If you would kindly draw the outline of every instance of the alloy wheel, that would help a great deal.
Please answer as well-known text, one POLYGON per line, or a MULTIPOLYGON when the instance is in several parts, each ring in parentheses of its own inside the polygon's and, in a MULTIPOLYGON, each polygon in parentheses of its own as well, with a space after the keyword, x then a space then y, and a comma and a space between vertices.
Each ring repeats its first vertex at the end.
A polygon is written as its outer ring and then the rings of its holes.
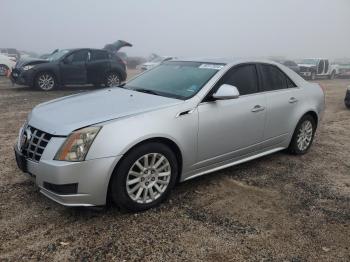
POLYGON ((144 204, 153 202, 157 199, 164 193, 168 186, 170 182, 171 176, 171 166, 168 159, 163 155, 159 153, 149 153, 139 158, 131 167, 129 171, 127 176, 126 183, 127 192, 130 198, 134 201, 138 203, 144 204))
POLYGON ((41 74, 38 79, 38 85, 40 88, 41 89, 47 91, 53 89, 54 85, 55 85, 55 81, 54 77, 50 74, 46 73, 42 74, 41 74))
POLYGON ((109 74, 107 77, 107 86, 109 87, 116 86, 120 84, 120 80, 117 74, 109 74))
POLYGON ((301 151, 305 151, 310 145, 312 140, 313 134, 313 128, 312 124, 308 119, 301 124, 297 138, 297 145, 299 150, 301 151))

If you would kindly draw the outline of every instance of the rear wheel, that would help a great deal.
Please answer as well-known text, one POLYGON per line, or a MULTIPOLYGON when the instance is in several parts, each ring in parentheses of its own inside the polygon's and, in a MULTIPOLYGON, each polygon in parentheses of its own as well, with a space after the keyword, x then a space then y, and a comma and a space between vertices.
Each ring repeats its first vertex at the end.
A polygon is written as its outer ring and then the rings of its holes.
POLYGON ((311 77, 310 75, 311 80, 315 80, 316 78, 316 73, 315 72, 311 72, 311 77))
POLYGON ((336 74, 337 73, 333 70, 330 76, 329 75, 329 79, 331 79, 331 80, 335 78, 336 74))
POLYGON ((0 64, 0 76, 6 76, 9 69, 6 65, 0 64))
POLYGON ((293 135, 292 140, 288 149, 290 153, 294 154, 299 155, 305 154, 309 149, 311 147, 316 129, 316 123, 314 119, 311 115, 306 115, 302 117, 298 123, 293 135))
POLYGON ((35 80, 35 87, 44 91, 49 91, 53 90, 56 86, 57 85, 55 77, 53 74, 47 72, 43 72, 38 74, 35 80))
POLYGON ((140 211, 152 208, 158 205, 168 197, 171 190, 175 184, 178 173, 178 169, 177 160, 172 150, 164 144, 154 142, 141 145, 133 149, 124 157, 113 175, 110 186, 110 191, 113 202, 122 208, 132 211, 140 211))
POLYGON ((121 81, 121 79, 118 73, 114 72, 109 72, 111 73, 108 73, 106 77, 105 82, 106 87, 109 87, 116 86, 120 85, 121 81))

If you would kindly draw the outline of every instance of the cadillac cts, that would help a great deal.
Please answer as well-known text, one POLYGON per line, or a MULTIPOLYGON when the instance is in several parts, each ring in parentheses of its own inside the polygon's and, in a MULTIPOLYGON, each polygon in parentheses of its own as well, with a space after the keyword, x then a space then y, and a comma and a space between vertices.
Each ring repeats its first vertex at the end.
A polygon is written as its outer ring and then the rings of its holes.
POLYGON ((15 151, 18 166, 34 180, 44 195, 61 204, 68 206, 89 206, 104 205, 109 198, 120 207, 134 211, 144 210, 156 206, 164 200, 176 183, 286 149, 297 155, 306 153, 310 147, 324 107, 324 92, 316 83, 308 83, 291 70, 279 64, 266 61, 232 61, 203 59, 197 60, 166 62, 134 78, 122 86, 61 98, 35 106, 21 129, 15 151))

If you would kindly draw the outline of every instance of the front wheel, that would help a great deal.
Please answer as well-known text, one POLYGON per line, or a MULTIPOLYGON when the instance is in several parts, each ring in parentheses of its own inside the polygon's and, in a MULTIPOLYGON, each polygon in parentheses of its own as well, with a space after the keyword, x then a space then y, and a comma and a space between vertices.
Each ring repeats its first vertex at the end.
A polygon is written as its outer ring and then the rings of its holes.
POLYGON ((44 91, 49 91, 53 90, 56 86, 57 85, 55 77, 53 74, 47 72, 43 72, 38 74, 35 80, 35 87, 44 91))
POLYGON ((116 86, 120 85, 121 82, 119 74, 114 72, 109 72, 111 73, 108 73, 106 77, 105 82, 106 87, 109 87, 116 86))
POLYGON ((314 118, 310 115, 306 115, 302 117, 298 123, 293 135, 292 140, 288 149, 290 153, 294 154, 299 155, 305 154, 309 149, 311 147, 316 129, 316 124, 314 118))
POLYGON ((164 144, 153 142, 141 145, 133 149, 124 157, 113 175, 110 186, 110 191, 113 202, 122 208, 131 211, 140 211, 155 207, 167 198, 172 188, 175 184, 178 173, 178 167, 177 160, 172 150, 164 144))

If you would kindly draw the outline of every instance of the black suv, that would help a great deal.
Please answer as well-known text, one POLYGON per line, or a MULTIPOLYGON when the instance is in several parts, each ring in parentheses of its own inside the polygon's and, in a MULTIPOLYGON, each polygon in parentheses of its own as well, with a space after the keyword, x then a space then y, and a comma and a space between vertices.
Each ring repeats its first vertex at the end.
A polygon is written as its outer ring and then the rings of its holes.
POLYGON ((18 62, 12 72, 11 79, 14 83, 38 88, 45 91, 51 90, 61 85, 70 84, 92 84, 96 86, 104 85, 107 86, 113 86, 118 85, 127 78, 126 67, 122 60, 114 53, 110 51, 101 49, 90 49, 85 48, 81 49, 66 49, 57 51, 50 55, 47 59, 25 60, 18 62))

